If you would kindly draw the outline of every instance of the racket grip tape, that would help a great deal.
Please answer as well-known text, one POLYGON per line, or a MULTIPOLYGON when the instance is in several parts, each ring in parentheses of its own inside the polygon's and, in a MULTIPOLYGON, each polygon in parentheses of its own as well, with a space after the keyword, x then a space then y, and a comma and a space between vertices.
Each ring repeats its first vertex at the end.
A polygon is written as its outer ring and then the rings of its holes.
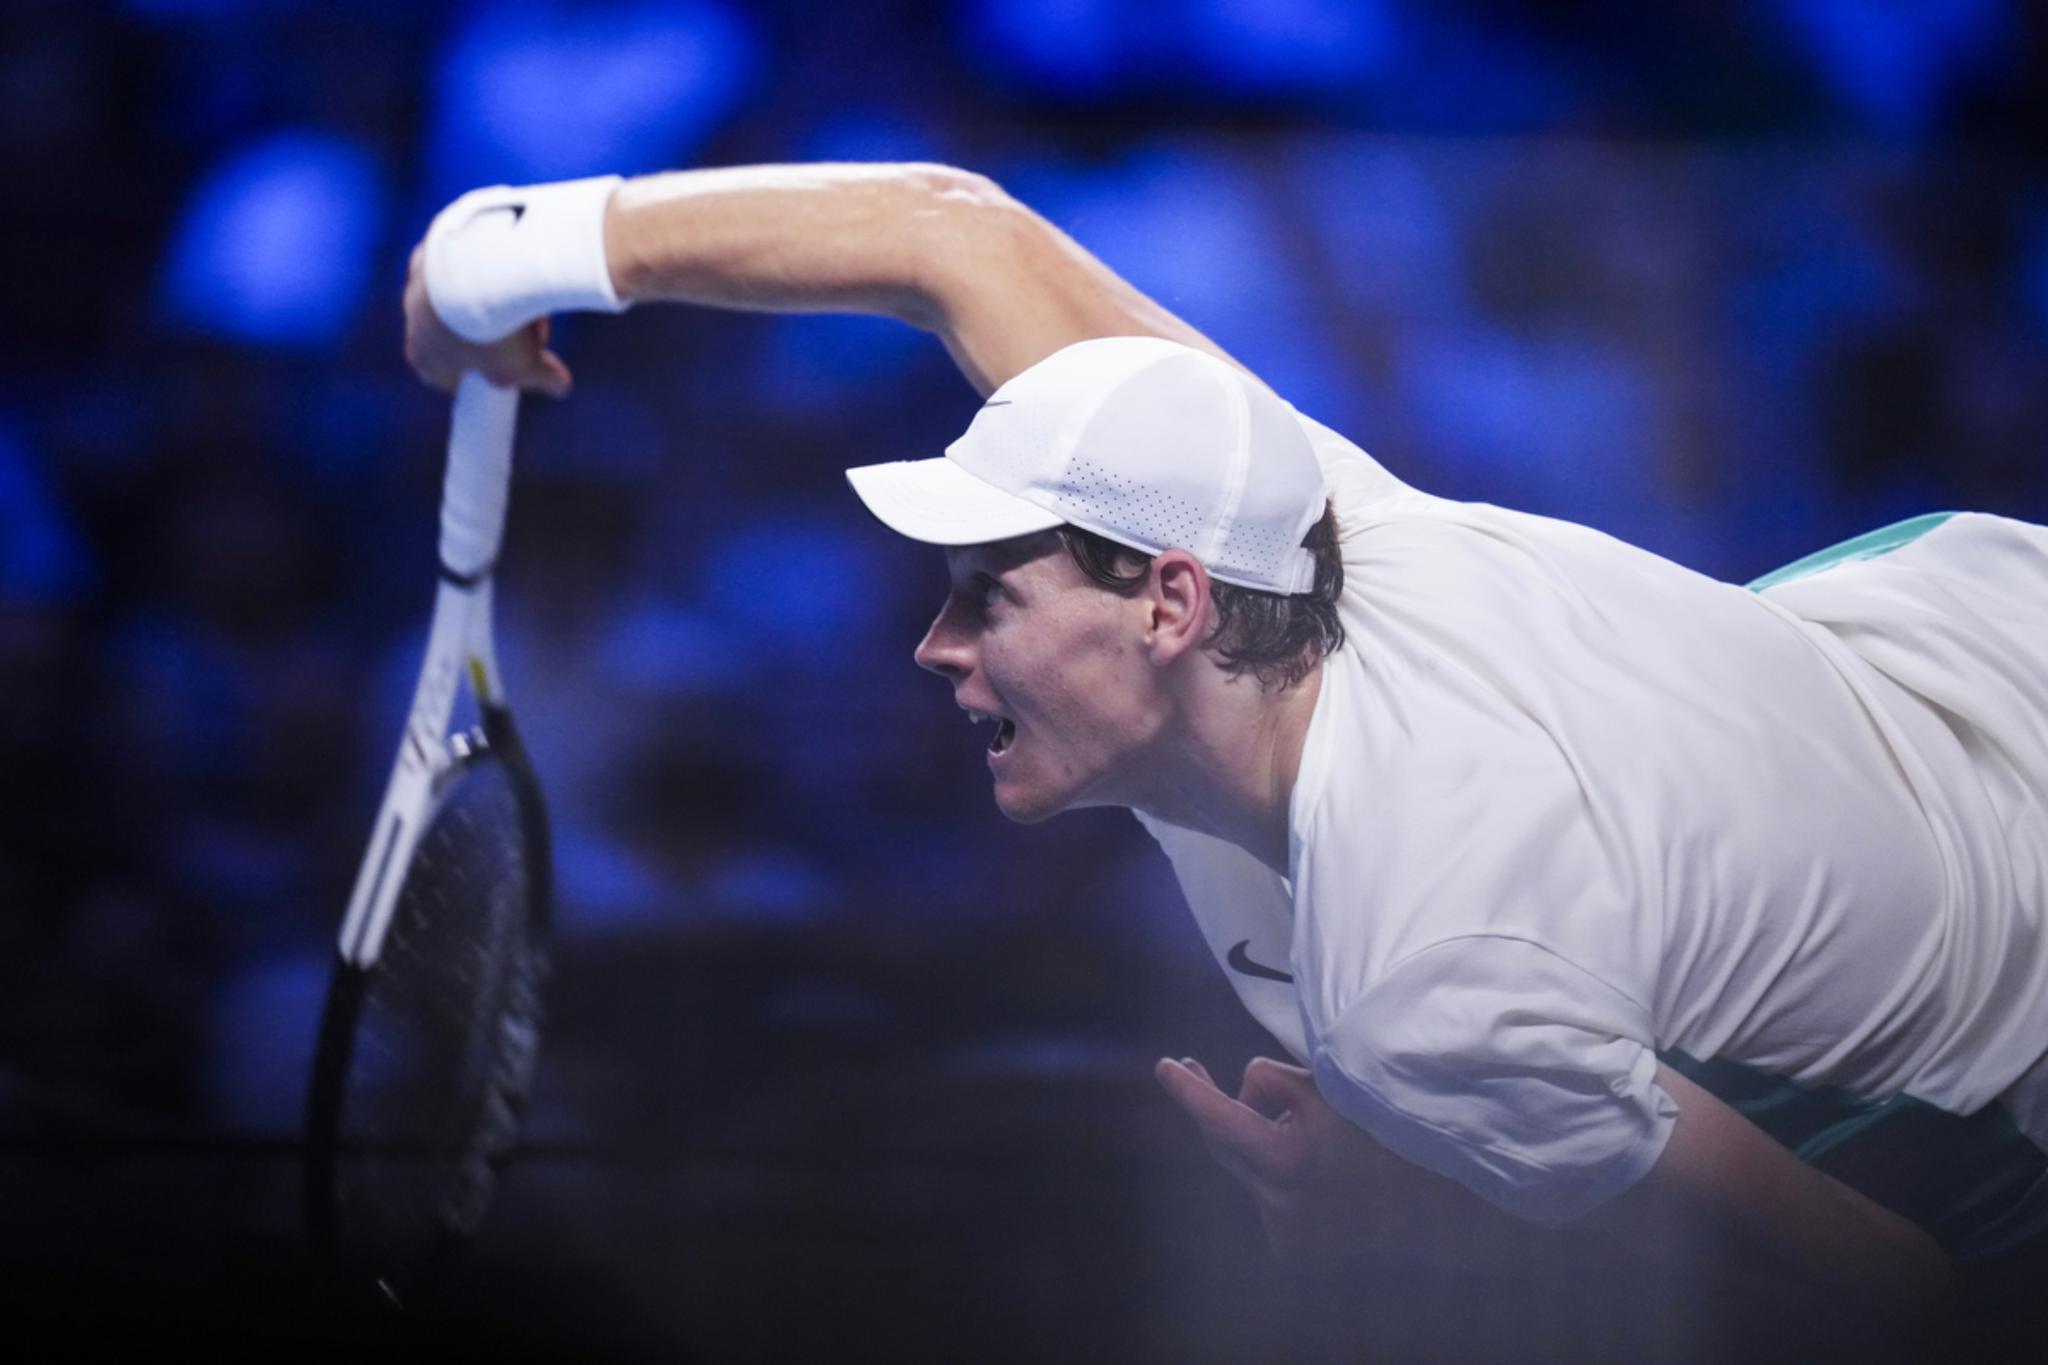
POLYGON ((487 577, 499 552, 507 503, 518 391, 496 387, 474 372, 461 378, 454 400, 442 504, 439 554, 444 574, 466 586, 487 577))

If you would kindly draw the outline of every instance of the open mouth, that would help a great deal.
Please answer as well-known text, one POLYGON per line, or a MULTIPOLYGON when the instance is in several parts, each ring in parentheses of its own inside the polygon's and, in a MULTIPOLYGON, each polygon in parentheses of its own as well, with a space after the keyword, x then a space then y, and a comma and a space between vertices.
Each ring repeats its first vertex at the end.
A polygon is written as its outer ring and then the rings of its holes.
POLYGON ((1013 721, 991 713, 970 709, 968 713, 970 721, 976 724, 994 724, 995 731, 988 745, 988 753, 993 756, 1008 750, 1014 739, 1017 730, 1013 721))

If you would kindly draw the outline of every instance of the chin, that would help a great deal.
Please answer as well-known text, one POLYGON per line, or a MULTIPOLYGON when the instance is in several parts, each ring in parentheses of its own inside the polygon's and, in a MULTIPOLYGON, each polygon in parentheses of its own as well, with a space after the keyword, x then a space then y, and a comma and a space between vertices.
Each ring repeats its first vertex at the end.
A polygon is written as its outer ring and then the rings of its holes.
POLYGON ((999 811, 1012 822, 1024 825, 1033 825, 1045 821, 1069 808, 1069 802, 1049 794, 1007 791, 999 784, 994 793, 994 799, 999 811))
POLYGON ((999 811, 1012 822, 1022 825, 1034 825, 1049 819, 1063 810, 1064 806, 1031 804, 1006 801, 999 796, 996 801, 999 811))
POLYGON ((1130 803, 1117 797, 1098 783, 1078 787, 1068 786, 1052 790, 1021 788, 998 781, 992 794, 999 811, 1013 822, 1025 825, 1041 823, 1065 812, 1084 809, 1128 807, 1130 803))

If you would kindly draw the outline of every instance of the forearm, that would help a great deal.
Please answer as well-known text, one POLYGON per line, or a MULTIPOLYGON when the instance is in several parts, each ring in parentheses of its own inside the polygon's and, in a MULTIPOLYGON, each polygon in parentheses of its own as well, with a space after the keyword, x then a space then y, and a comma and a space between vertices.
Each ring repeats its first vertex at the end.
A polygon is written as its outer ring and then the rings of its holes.
POLYGON ((675 172, 623 182, 590 209, 598 181, 476 190, 445 209, 414 256, 406 290, 407 357, 425 382, 447 390, 468 370, 497 383, 567 393, 569 371, 545 346, 547 313, 561 308, 615 310, 622 304, 664 301, 752 311, 861 313, 892 317, 937 334, 970 383, 984 395, 1053 352, 1080 341, 1109 336, 1162 336, 1234 361, 1199 332, 1138 291, 1062 232, 982 176, 933 163, 776 165, 675 172))
POLYGON ((1586 1225, 1643 1254, 1766 1277, 1802 1288, 1813 1302, 1831 1304, 1837 1311, 1903 1326, 1937 1321, 1946 1313, 1953 1293, 1953 1266, 1936 1241, 1921 1227, 1801 1161, 1721 1102, 1667 1066, 1658 1068, 1657 1082, 1679 1105, 1679 1120, 1657 1165, 1638 1185, 1595 1212, 1586 1225))
POLYGON ((1077 244, 980 175, 933 164, 759 166, 677 172, 628 181, 614 196, 605 223, 605 247, 615 291, 628 302, 669 301, 755 311, 864 313, 896 318, 939 335, 970 381, 985 393, 1044 356, 1074 341, 1109 335, 1163 335, 1222 354, 1207 339, 1136 290, 1077 244))
POLYGON ((1777 1273, 1767 1261, 1746 1265, 1724 1259, 1691 1267, 1636 1257, 1625 1260, 1621 1248, 1613 1249, 1617 1275, 1635 1274, 1650 1286, 1661 1285, 1663 1305, 1673 1323, 1680 1324, 1693 1347, 1691 1357, 1708 1362, 1741 1361, 1747 1364, 1853 1359, 1867 1365, 1935 1360, 1950 1324, 1945 1313, 1926 1308, 1906 1316, 1874 1298, 1816 1291, 1812 1284, 1777 1273))
POLYGON ((1000 191, 976 177, 935 165, 826 164, 757 166, 673 172, 629 180, 614 194, 605 225, 606 253, 616 291, 631 302, 667 301, 761 311, 838 311, 878 314, 930 326, 937 298, 930 263, 936 253, 985 228, 982 221, 999 201, 1000 191))
MULTIPOLYGON (((1360 1230, 1351 1248, 1366 1255, 1397 1256, 1435 1269, 1530 1288, 1546 1299, 1578 1293, 1626 1297, 1694 1342, 1700 1359, 1816 1359, 1852 1346, 1872 1359, 1908 1359, 1945 1324, 1952 1294, 1950 1260, 1926 1230, 1795 1158, 1753 1126, 1677 1075, 1660 1072, 1659 1080, 1681 1105, 1679 1124, 1652 1174, 1576 1227, 1548 1228, 1515 1220, 1454 1182, 1417 1168, 1374 1170, 1378 1152, 1362 1141, 1326 1145, 1347 1155, 1320 1185, 1374 1191, 1370 1215, 1342 1218, 1360 1230)), ((1328 1197, 1302 1200, 1305 1207, 1342 1207, 1328 1197)))
MULTIPOLYGON (((1547 1321, 1556 1340, 1531 1339, 1530 1356, 1561 1359, 1596 1354, 1589 1342, 1624 1343, 1619 1355, 1716 1365, 1854 1358, 1874 1365, 1923 1359, 1945 1324, 1939 1301, 1924 1285, 1908 1286, 1898 1299, 1831 1274, 1819 1280, 1790 1270, 1784 1260, 1703 1229, 1696 1218, 1651 1239, 1622 1240, 1590 1227, 1548 1228, 1514 1219, 1459 1187, 1417 1170, 1420 1179, 1387 1184, 1374 1218, 1359 1221, 1369 1231, 1345 1253, 1296 1267, 1304 1289, 1328 1305, 1355 1298, 1363 1341, 1410 1305, 1401 1293, 1360 1294, 1364 1288, 1449 1277, 1492 1305, 1492 1317, 1430 1328, 1453 1356, 1463 1333, 1472 1333, 1475 1356, 1506 1320, 1547 1321), (1578 1339, 1577 1324, 1599 1323, 1578 1339)), ((1848 1259, 1864 1253, 1843 1244, 1833 1249, 1848 1259)), ((1866 1264, 1857 1273, 1883 1277, 1866 1264)))
POLYGON ((1804 1239, 1790 1244, 1780 1240, 1781 1255, 1789 1270, 1840 1293, 1846 1302, 1873 1302, 1902 1321, 1923 1321, 1940 1315, 1948 1309, 1954 1290, 1954 1265, 1928 1231, 1827 1175, 1814 1171, 1822 1185, 1814 1198, 1827 1200, 1829 1212, 1787 1220, 1804 1232, 1804 1239))

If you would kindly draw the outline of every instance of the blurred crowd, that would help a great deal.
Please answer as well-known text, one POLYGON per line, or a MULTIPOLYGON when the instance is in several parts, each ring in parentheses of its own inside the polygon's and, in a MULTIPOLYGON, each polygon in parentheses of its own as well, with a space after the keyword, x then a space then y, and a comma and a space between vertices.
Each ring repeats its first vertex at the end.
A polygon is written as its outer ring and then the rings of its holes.
MULTIPOLYGON (((0 21, 0 170, 8 185, 0 449, 0 1126, 161 1120, 280 1132, 295 1123, 326 959, 423 645, 445 401, 415 384, 399 357, 397 299, 407 253, 436 207, 470 185, 780 159, 932 159, 981 169, 1420 487, 1580 520, 1735 581, 1887 520, 1948 506, 2048 516, 2048 172, 2048 19, 2020 3, 1426 4, 1397 0, 1001 0, 912 2, 21 0, 0 21)), ((1129 820, 1101 814, 1018 831, 989 809, 977 739, 908 657, 943 583, 938 561, 867 523, 838 476, 848 464, 937 453, 978 401, 929 338, 878 320, 642 312, 561 326, 576 394, 526 402, 500 596, 504 660, 557 821, 564 954, 624 965, 710 945, 758 988, 721 995, 728 1055, 776 1038, 931 1037, 998 1069, 1117 1065, 1230 1002, 1159 861, 1129 820)), ((602 1058, 659 1044, 622 1027, 554 1085, 602 1110, 602 1058)))

